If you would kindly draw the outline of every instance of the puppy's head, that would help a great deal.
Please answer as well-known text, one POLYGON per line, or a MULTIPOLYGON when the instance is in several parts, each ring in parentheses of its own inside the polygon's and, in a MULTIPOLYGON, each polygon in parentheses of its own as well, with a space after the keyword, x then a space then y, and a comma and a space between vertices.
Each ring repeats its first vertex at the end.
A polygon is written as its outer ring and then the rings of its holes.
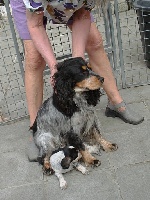
POLYGON ((63 150, 65 157, 62 159, 61 164, 62 168, 64 169, 68 169, 70 165, 70 163, 78 157, 78 150, 72 146, 68 146, 70 147, 64 147, 63 150))

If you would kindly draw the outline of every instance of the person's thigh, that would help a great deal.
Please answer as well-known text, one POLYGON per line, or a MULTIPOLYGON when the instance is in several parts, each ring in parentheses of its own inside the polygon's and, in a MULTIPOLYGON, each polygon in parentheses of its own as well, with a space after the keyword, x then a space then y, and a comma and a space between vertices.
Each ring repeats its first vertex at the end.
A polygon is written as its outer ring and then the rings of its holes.
MULTIPOLYGON (((71 30, 71 28, 73 23, 73 19, 74 15, 68 20, 67 25, 71 30)), ((94 21, 94 17, 92 13, 90 13, 91 21, 92 24, 94 21)))
MULTIPOLYGON (((101 34, 97 27, 95 21, 94 23, 94 18, 92 14, 91 15, 91 25, 89 34, 88 39, 86 45, 86 51, 87 53, 91 53, 93 52, 94 54, 93 49, 102 48, 102 49, 104 48, 103 45, 103 39, 101 34)), ((72 29, 72 25, 73 21, 70 20, 67 25, 69 25, 67 26, 71 29, 70 30, 72 29)))

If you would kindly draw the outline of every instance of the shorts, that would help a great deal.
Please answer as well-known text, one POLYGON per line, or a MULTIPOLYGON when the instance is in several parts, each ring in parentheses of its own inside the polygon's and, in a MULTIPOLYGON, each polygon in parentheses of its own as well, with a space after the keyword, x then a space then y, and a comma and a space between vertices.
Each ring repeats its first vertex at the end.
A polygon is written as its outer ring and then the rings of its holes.
MULTIPOLYGON (((16 27, 18 33, 21 39, 26 40, 31 40, 30 34, 27 26, 26 12, 26 8, 24 4, 23 0, 10 0, 10 4, 12 9, 12 13, 16 27)), ((67 24, 70 25, 73 23, 73 17, 71 17, 69 21, 68 20, 67 24)), ((43 22, 43 23, 46 29, 47 20, 44 17, 43 22)), ((94 18, 92 14, 91 15, 91 23, 94 22, 94 18)), ((54 23, 55 25, 55 22, 54 23)))

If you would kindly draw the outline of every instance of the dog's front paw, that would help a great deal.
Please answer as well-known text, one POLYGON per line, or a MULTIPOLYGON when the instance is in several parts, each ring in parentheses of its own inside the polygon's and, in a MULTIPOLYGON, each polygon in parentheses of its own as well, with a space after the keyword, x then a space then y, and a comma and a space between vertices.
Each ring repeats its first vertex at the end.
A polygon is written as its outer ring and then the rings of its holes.
POLYGON ((93 161, 95 162, 94 163, 93 166, 96 167, 100 166, 101 165, 101 161, 97 159, 93 161))
POLYGON ((63 190, 67 188, 67 182, 64 180, 63 179, 60 183, 60 188, 63 190))
POLYGON ((85 164, 88 168, 89 165, 93 167, 93 168, 96 167, 100 166, 101 165, 101 161, 97 159, 94 159, 90 162, 86 162, 85 160, 85 164))
POLYGON ((92 165, 93 166, 97 167, 102 163, 100 161, 93 156, 86 150, 84 151, 80 151, 80 152, 82 156, 83 161, 84 161, 86 166, 92 165))
POLYGON ((52 174, 54 174, 54 170, 51 168, 48 169, 44 167, 41 169, 43 170, 43 174, 48 176, 52 174))
POLYGON ((118 145, 116 143, 112 143, 108 142, 106 144, 102 146, 102 149, 106 152, 116 151, 118 149, 118 145))

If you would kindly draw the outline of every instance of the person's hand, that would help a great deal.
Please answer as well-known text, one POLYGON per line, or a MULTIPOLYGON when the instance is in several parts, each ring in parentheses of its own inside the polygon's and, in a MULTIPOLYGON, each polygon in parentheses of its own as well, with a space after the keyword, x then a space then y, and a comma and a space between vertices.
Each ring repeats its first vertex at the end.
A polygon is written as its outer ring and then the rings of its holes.
POLYGON ((57 68, 55 67, 51 69, 50 72, 51 72, 50 77, 50 82, 53 88, 55 84, 54 74, 57 72, 57 68))

